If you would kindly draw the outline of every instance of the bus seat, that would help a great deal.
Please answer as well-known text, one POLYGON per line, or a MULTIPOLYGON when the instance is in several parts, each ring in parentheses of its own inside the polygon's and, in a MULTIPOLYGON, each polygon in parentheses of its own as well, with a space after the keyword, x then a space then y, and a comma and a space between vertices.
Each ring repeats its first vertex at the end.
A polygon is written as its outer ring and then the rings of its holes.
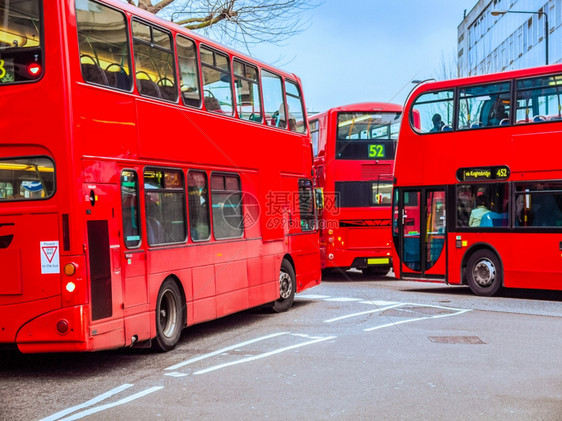
POLYGON ((507 118, 505 118, 500 121, 500 126, 510 125, 509 124, 509 119, 507 118))
POLYGON ((480 224, 479 226, 482 227, 492 227, 493 225, 492 218, 490 214, 494 212, 488 212, 481 217, 480 224))
POLYGON ((482 127, 482 123, 478 121, 479 122, 473 122, 470 126, 471 129, 477 128, 481 128, 482 127))
POLYGON ((105 73, 98 65, 89 63, 81 63, 81 68, 83 77, 85 81, 107 86, 109 83, 105 74, 105 73))
POLYGON ((442 131, 452 131, 452 129, 450 125, 444 125, 442 129, 442 131))
POLYGON ((170 86, 166 85, 164 86, 159 86, 159 89, 162 95, 162 98, 167 100, 174 101, 177 99, 177 93, 176 86, 170 86))
POLYGON ((502 212, 502 214, 491 211, 482 216, 479 227, 498 227, 507 226, 507 214, 502 212))
POLYGON ((120 89, 128 91, 131 87, 131 83, 130 78, 128 74, 122 71, 107 71, 106 69, 105 73, 108 81, 108 85, 120 89))
POLYGON ((220 103, 215 97, 207 96, 204 98, 204 102, 206 110, 216 112, 222 112, 222 109, 220 103))
POLYGON ((151 80, 143 79, 138 79, 137 77, 137 87, 140 93, 143 95, 159 98, 161 98, 161 94, 159 89, 155 82, 151 80))

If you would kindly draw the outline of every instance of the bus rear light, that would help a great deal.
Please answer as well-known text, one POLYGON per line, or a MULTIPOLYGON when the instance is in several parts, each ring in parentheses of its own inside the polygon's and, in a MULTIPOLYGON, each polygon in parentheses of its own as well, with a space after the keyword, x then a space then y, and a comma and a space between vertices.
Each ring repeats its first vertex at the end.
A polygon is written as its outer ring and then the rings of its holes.
POLYGON ((63 319, 64 320, 59 320, 56 325, 56 328, 59 333, 63 335, 69 332, 69 325, 68 321, 63 319))
POLYGON ((71 281, 72 282, 68 282, 65 287, 66 291, 68 291, 70 293, 74 292, 76 288, 76 284, 75 283, 71 281))
POLYGON ((334 254, 330 253, 328 256, 329 259, 332 260, 334 259, 334 254))
POLYGON ((74 263, 67 263, 64 267, 64 271, 65 275, 69 276, 73 276, 76 272, 77 267, 76 266, 74 263))
POLYGON ((40 75, 42 69, 41 65, 40 65, 36 63, 31 63, 33 64, 29 64, 27 68, 28 73, 32 76, 36 76, 40 75))
POLYGON ((328 232, 329 235, 332 235, 333 234, 333 230, 331 229, 329 229, 328 232))
POLYGON ((333 243, 334 242, 334 238, 333 237, 329 237, 328 240, 329 243, 333 243))

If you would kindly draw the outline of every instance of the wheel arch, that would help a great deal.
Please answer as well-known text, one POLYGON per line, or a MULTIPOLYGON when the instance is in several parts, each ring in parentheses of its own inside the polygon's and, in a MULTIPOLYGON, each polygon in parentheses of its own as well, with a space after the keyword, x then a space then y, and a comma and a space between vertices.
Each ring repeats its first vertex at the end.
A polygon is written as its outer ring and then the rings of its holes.
POLYGON ((281 260, 286 260, 290 263, 292 267, 296 277, 296 272, 297 274, 295 263, 291 255, 287 253, 288 254, 285 254, 281 260))
MULTIPOLYGON (((495 247, 487 243, 482 242, 478 242, 470 246, 464 254, 462 259, 461 266, 461 279, 463 285, 468 285, 468 279, 466 275, 466 270, 469 260, 472 255, 478 251, 483 250, 488 250, 495 254, 498 260, 500 267, 499 269, 505 274, 503 261, 500 254, 495 247)), ((502 278, 502 285, 503 287, 505 275, 502 278)))
POLYGON ((163 278, 162 282, 160 284, 159 288, 161 288, 164 283, 168 280, 173 281, 177 286, 180 292, 181 296, 182 309, 183 325, 182 327, 185 328, 187 325, 187 305, 186 296, 183 284, 180 279, 177 275, 172 273, 163 278))

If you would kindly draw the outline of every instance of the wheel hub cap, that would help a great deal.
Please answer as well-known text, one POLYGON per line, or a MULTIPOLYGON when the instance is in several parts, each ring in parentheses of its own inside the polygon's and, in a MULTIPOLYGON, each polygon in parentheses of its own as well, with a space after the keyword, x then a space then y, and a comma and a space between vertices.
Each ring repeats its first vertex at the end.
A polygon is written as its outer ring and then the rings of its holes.
POLYGON ((281 272, 279 277, 280 287, 280 298, 284 299, 288 298, 291 294, 292 290, 292 283, 289 274, 285 273, 286 272, 281 272))
POLYGON ((495 268, 491 261, 487 260, 483 260, 478 262, 475 266, 473 271, 474 279, 478 285, 485 287, 489 286, 494 282, 496 275, 495 268))

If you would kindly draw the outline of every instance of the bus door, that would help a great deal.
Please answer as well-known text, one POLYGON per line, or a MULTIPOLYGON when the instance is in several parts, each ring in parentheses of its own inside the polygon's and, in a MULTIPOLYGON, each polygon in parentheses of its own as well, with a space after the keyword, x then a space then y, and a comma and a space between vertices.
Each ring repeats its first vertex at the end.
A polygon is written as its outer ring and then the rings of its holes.
POLYGON ((82 187, 86 203, 86 224, 87 236, 86 251, 90 281, 90 297, 92 322, 96 325, 93 331, 94 336, 108 334, 113 337, 107 340, 113 342, 123 338, 122 321, 122 295, 120 250, 117 206, 119 198, 118 187, 113 184, 103 184, 87 183, 82 187))
POLYGON ((141 228, 138 169, 122 169, 120 178, 121 201, 122 240, 123 248, 121 252, 121 263, 123 284, 122 288, 126 345, 130 345, 137 340, 141 341, 150 337, 150 315, 148 307, 148 280, 146 274, 146 248, 141 241, 142 228, 141 228))
POLYGON ((400 269, 401 277, 434 278, 444 278, 446 274, 446 211, 445 190, 440 188, 404 189, 396 189, 395 196, 395 205, 399 205, 395 215, 395 238, 400 259, 400 269))

